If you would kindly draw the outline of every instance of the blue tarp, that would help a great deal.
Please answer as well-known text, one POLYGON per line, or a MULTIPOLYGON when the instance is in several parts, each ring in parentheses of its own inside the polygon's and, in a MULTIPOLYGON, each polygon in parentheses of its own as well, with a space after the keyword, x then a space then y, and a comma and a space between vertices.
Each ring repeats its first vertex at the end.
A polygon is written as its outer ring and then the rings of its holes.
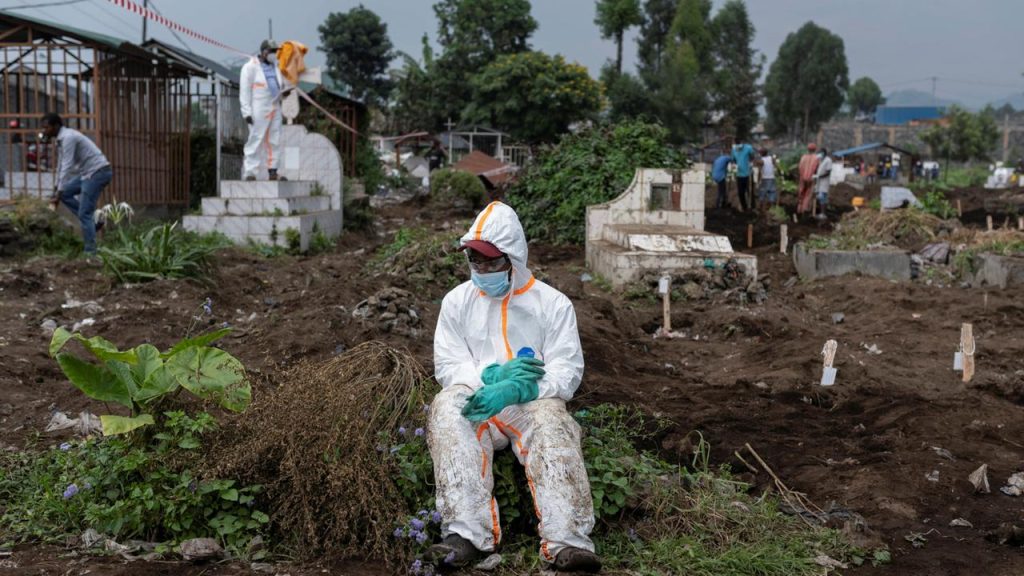
POLYGON ((937 106, 880 106, 876 108, 875 117, 875 124, 880 125, 903 125, 915 120, 930 120, 942 118, 944 114, 944 108, 937 106))

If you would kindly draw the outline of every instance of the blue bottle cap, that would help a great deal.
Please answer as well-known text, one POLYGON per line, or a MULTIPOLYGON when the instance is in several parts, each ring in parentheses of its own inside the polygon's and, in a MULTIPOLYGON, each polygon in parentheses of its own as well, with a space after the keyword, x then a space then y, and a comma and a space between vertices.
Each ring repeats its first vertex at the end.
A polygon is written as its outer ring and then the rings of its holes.
POLYGON ((522 347, 517 353, 517 358, 535 358, 535 353, 533 349, 529 347, 522 347))

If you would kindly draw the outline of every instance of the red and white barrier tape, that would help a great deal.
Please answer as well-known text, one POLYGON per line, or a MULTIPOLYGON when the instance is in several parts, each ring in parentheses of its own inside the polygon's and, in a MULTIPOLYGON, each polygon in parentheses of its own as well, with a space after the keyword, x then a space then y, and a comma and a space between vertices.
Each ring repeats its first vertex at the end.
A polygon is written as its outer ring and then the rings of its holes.
POLYGON ((141 16, 154 21, 175 31, 180 32, 198 40, 205 42, 223 49, 251 57, 251 53, 242 51, 225 44, 168 19, 152 10, 142 6, 131 0, 108 0, 113 4, 141 16))
MULTIPOLYGON (((136 14, 152 20, 171 29, 185 34, 196 39, 232 52, 247 56, 252 54, 237 49, 190 29, 159 14, 154 11, 140 5, 132 0, 108 0, 113 4, 136 14)), ((326 110, 300 89, 296 88, 300 96, 327 116, 331 120, 352 133, 358 135, 358 131, 348 125, 326 110)))

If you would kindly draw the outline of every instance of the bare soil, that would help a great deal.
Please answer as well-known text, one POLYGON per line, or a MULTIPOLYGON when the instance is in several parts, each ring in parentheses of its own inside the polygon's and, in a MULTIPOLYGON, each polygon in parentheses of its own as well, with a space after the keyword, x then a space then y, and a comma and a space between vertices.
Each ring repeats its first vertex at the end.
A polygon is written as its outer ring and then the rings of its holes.
MULTIPOLYGON (((736 296, 674 303, 672 326, 686 338, 656 339, 651 335, 661 322, 661 304, 652 300, 626 300, 582 279, 583 249, 530 245, 533 268, 574 301, 588 367, 575 404, 628 403, 675 422, 658 446, 666 459, 683 460, 684 435, 697 429, 711 442, 713 461, 745 469, 733 454, 750 442, 785 483, 823 507, 832 502, 863 515, 870 529, 892 550, 892 564, 850 570, 852 574, 1024 575, 1024 551, 985 539, 1004 522, 1024 526, 1021 501, 997 492, 1008 476, 1024 467, 1024 294, 1020 288, 987 291, 937 287, 851 276, 810 283, 790 282, 795 273, 790 257, 778 253, 776 225, 735 212, 708 210, 708 230, 728 234, 737 250, 745 249, 747 223, 755 223, 753 252, 769 279, 768 300, 762 305, 741 305, 736 296), (951 367, 963 321, 973 322, 977 339, 976 376, 965 385, 951 367), (836 386, 819 387, 822 344, 831 337, 838 341, 836 386), (975 495, 966 477, 981 464, 988 464, 993 494, 975 495), (907 538, 916 532, 928 540, 918 549, 907 538), (969 520, 973 528, 949 527, 955 517, 969 520), (832 324, 836 311, 845 315, 842 324, 832 324)), ((223 251, 213 287, 182 281, 160 281, 132 287, 114 286, 97 268, 65 260, 0 261, 0 448, 19 449, 43 430, 53 409, 101 411, 67 383, 46 351, 49 337, 39 326, 47 317, 67 326, 89 315, 96 321, 85 333, 100 334, 125 347, 147 341, 164 348, 185 333, 204 297, 213 298, 214 314, 203 322, 229 322, 237 329, 223 346, 269 381, 302 358, 323 359, 366 340, 377 338, 408 349, 429 369, 432 365, 432 334, 444 288, 413 289, 422 329, 397 333, 351 316, 358 302, 386 287, 411 288, 395 278, 370 276, 363 268, 373 249, 402 225, 444 227, 445 215, 414 206, 398 206, 379 214, 379 233, 346 234, 332 253, 305 258, 263 258, 241 250, 223 251), (60 307, 70 298, 96 301, 104 310, 94 314, 60 307)), ((22 545, 0 563, 2 574, 249 574, 249 568, 237 565, 193 566, 182 563, 129 564, 115 558, 83 559, 61 548, 22 545)), ((328 563, 278 568, 277 572, 375 574, 375 565, 328 563)), ((790 223, 791 239, 828 231, 830 224, 790 223)), ((772 482, 763 471, 752 478, 761 490, 772 482)), ((832 196, 837 206, 848 192, 841 189, 832 196)), ((44 435, 44 442, 59 443, 60 436, 44 435)))

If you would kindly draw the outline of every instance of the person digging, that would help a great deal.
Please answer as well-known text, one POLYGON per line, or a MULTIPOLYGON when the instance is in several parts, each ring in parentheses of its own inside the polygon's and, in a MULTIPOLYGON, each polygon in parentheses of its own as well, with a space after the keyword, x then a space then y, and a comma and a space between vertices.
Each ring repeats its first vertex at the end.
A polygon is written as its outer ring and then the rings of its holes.
POLYGON ((480 213, 460 243, 467 256, 472 278, 449 292, 443 300, 434 339, 435 376, 442 388, 431 404, 427 435, 437 489, 436 502, 442 517, 442 542, 429 547, 424 559, 443 569, 468 567, 499 546, 502 536, 493 488, 493 452, 510 446, 524 468, 537 515, 541 560, 555 570, 598 572, 602 566, 589 535, 595 523, 591 493, 582 455, 580 428, 565 408, 581 382, 584 364, 574 308, 567 297, 552 287, 534 278, 527 267, 527 242, 515 210, 500 202, 493 202, 480 213))

